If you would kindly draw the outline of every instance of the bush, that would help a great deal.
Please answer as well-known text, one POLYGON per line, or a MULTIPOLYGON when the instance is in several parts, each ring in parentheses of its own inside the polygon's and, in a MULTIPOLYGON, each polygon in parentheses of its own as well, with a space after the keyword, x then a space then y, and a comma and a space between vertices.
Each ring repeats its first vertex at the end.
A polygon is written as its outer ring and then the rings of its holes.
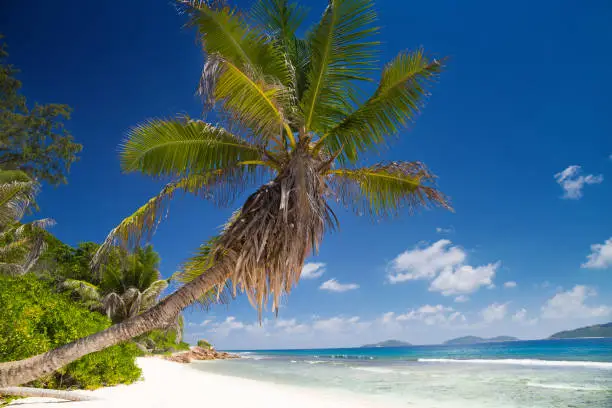
POLYGON ((208 341, 201 339, 202 340, 198 340, 197 345, 198 346, 202 348, 209 349, 213 348, 212 347, 212 346, 208 341))
MULTIPOLYGON (((33 276, 27 275, 15 278, 0 276, 0 362, 18 360, 50 350, 87 335, 95 333, 110 326, 110 320, 101 314, 91 311, 70 299, 68 295, 54 292, 50 285, 37 279, 33 276)), ((32 386, 50 388, 83 388, 90 389, 123 383, 131 383, 140 378, 141 371, 135 364, 135 357, 140 355, 140 351, 132 342, 113 346, 97 353, 93 353, 73 362, 54 373, 31 384, 32 386)))
POLYGON ((189 344, 185 342, 176 343, 176 338, 177 334, 175 330, 154 330, 144 335, 136 338, 135 341, 143 345, 154 354, 164 354, 187 350, 190 348, 189 344))

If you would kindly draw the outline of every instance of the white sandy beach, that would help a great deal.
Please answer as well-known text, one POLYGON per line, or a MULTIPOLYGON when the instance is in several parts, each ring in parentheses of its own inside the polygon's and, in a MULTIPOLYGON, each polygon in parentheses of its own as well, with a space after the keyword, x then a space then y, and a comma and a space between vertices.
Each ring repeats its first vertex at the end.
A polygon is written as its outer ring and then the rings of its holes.
POLYGON ((372 398, 365 399, 359 395, 341 391, 312 389, 212 374, 193 369, 188 366, 155 358, 138 358, 137 363, 142 368, 144 380, 131 385, 104 388, 93 391, 80 391, 100 399, 95 401, 67 402, 53 399, 41 398, 28 398, 15 401, 10 406, 26 408, 52 408, 61 406, 61 408, 132 408, 141 407, 164 408, 179 408, 211 406, 263 408, 280 407, 303 408, 337 408, 348 407, 355 408, 394 407, 386 401, 372 398))

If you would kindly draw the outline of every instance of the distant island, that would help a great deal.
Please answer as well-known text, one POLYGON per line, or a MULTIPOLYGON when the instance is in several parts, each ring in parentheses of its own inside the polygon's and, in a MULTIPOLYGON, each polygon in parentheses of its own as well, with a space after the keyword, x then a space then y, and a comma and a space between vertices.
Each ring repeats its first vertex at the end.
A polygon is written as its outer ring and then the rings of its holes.
POLYGON ((499 336, 491 338, 484 338, 473 336, 466 336, 462 337, 456 338, 443 342, 444 345, 463 345, 472 344, 491 343, 502 342, 516 341, 521 340, 515 337, 505 336, 499 336))
POLYGON ((563 339, 574 338, 597 337, 612 337, 612 322, 607 323, 599 325, 594 325, 566 331, 562 331, 554 334, 549 337, 551 339, 563 339))
POLYGON ((402 347, 411 346, 411 343, 406 342, 397 340, 387 340, 377 343, 373 344, 369 344, 361 346, 361 348, 386 347, 402 347))

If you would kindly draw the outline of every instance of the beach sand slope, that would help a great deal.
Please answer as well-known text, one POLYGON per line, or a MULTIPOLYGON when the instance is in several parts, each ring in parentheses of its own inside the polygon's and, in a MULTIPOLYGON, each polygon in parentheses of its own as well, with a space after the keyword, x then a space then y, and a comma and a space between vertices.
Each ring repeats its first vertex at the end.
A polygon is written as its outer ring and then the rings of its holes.
POLYGON ((126 408, 144 407, 159 408, 181 408, 209 406, 263 408, 285 407, 298 408, 339 408, 346 407, 357 408, 392 407, 387 402, 342 391, 314 389, 212 374, 197 370, 185 365, 156 358, 137 358, 137 364, 142 368, 144 380, 128 386, 124 385, 99 389, 94 391, 81 391, 100 399, 95 401, 69 402, 52 399, 28 398, 15 401, 9 406, 25 408, 126 408))

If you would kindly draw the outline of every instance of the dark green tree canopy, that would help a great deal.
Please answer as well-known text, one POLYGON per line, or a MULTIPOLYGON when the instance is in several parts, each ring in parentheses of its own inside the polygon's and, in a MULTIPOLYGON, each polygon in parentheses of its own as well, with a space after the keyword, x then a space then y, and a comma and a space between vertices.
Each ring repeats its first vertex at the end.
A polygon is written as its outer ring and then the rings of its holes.
POLYGON ((65 183, 71 164, 77 160, 77 154, 82 150, 82 145, 75 143, 71 134, 64 126, 64 121, 70 118, 71 109, 68 105, 54 103, 42 105, 37 103, 32 107, 28 107, 25 96, 20 93, 22 84, 15 76, 19 71, 14 67, 6 62, 7 55, 6 46, 0 34, 0 169, 7 170, 21 170, 40 181, 46 181, 54 185, 65 183))

